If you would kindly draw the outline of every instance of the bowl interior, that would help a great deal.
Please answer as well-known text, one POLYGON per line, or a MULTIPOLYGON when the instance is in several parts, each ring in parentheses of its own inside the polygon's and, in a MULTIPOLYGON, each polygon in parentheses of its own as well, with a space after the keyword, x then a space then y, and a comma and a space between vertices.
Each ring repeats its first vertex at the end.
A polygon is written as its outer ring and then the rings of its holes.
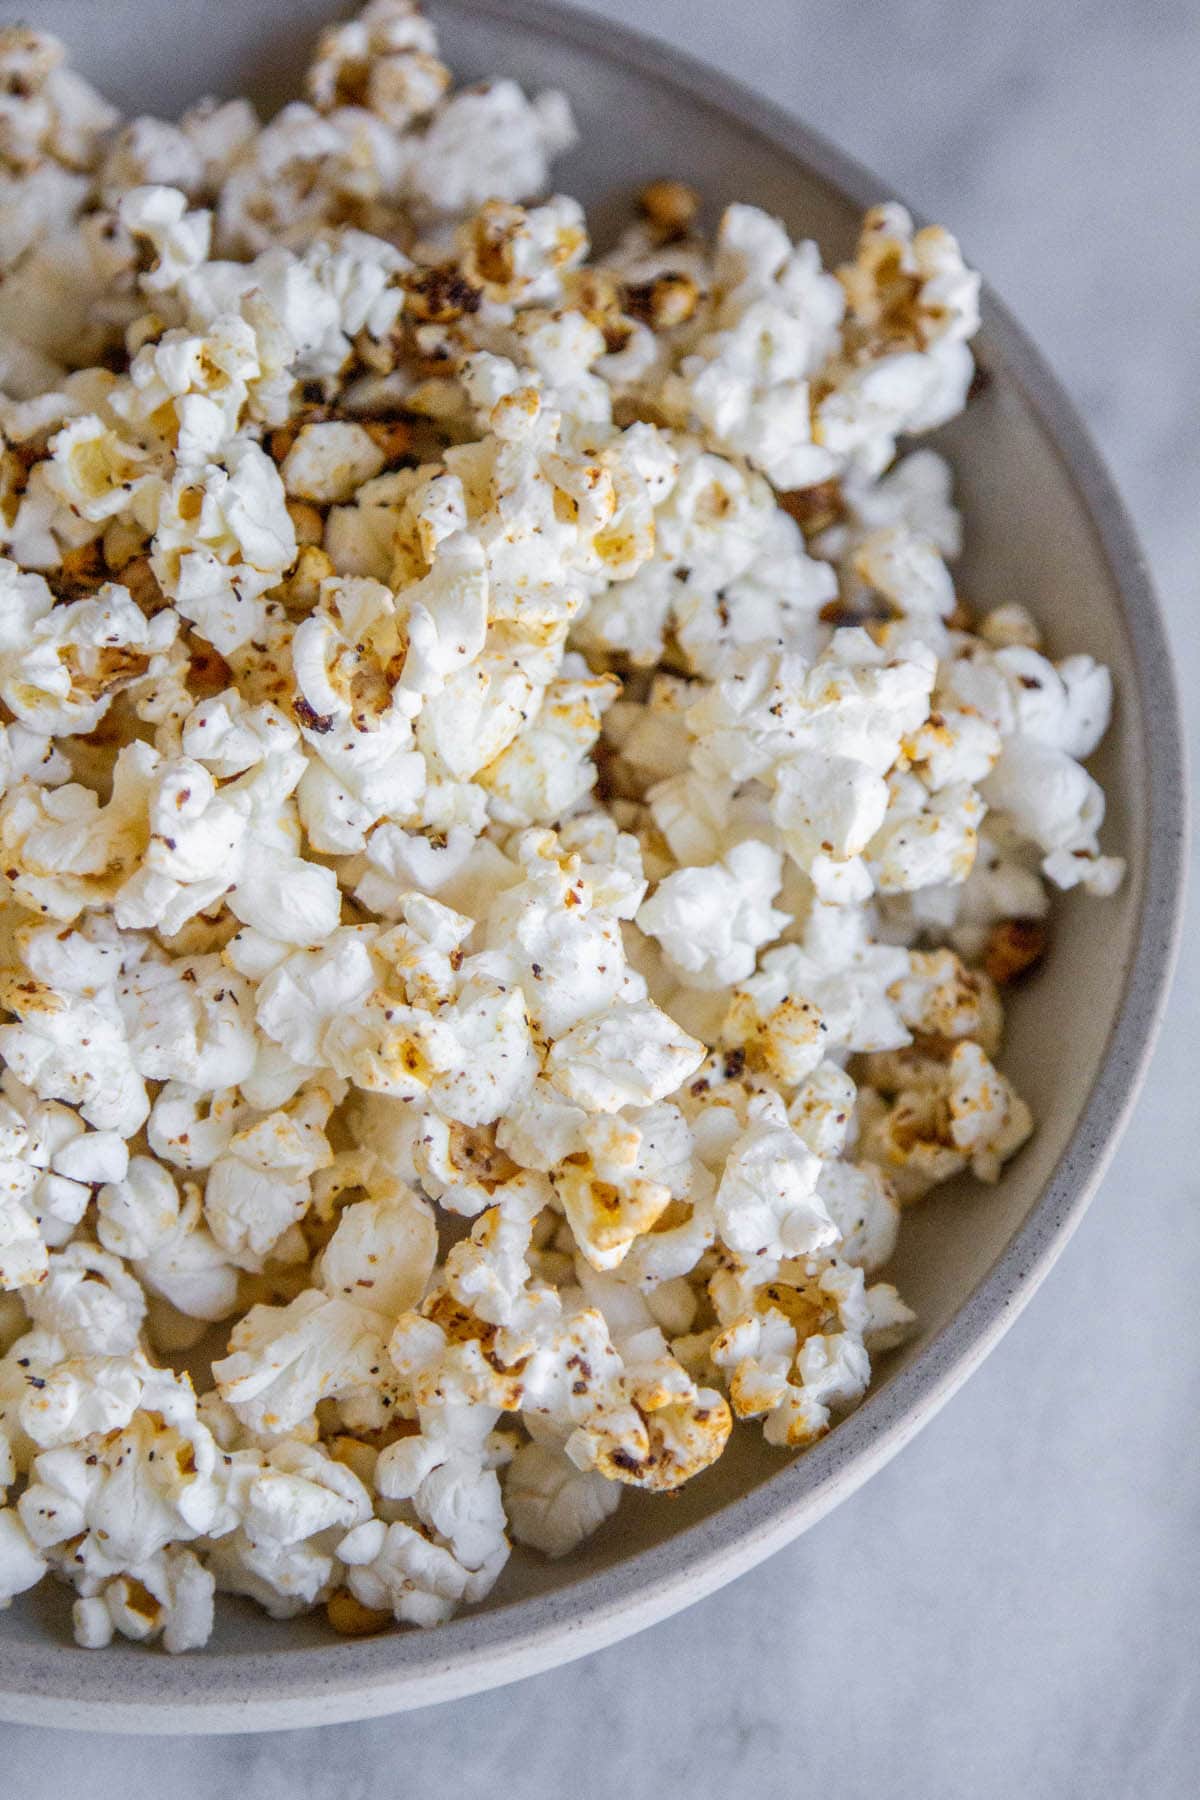
MULTIPOLYGON (((965 417, 939 436, 954 461, 968 526, 961 586, 977 608, 1019 598, 1039 616, 1054 654, 1084 649, 1113 667, 1117 693, 1116 724, 1095 766, 1110 803, 1105 847, 1129 857, 1130 877, 1115 900, 1091 904, 1069 895, 1055 909, 1053 952, 1041 976, 1014 1000, 1004 1062, 1037 1114, 1038 1132, 994 1190, 968 1185, 941 1194, 907 1216, 893 1277, 921 1315, 921 1335, 886 1367, 858 1417, 870 1416, 900 1372, 913 1365, 978 1287, 1034 1207, 1067 1144, 1104 1057, 1136 946, 1146 850, 1146 760, 1134 658, 1118 585, 1074 482, 1028 395, 1008 368, 994 321, 978 348, 992 380, 965 417)), ((599 241, 626 219, 631 192, 663 173, 683 176, 702 191, 710 212, 739 197, 778 213, 794 232, 816 237, 830 260, 851 249, 863 198, 850 196, 745 120, 636 66, 598 37, 584 44, 541 23, 478 9, 466 0, 429 0, 448 58, 460 80, 508 72, 528 86, 559 85, 571 95, 582 143, 556 167, 556 184, 585 201, 599 241)), ((249 91, 267 107, 293 94, 314 28, 331 10, 325 0, 258 0, 254 8, 211 5, 211 0, 43 1, 29 12, 67 39, 77 64, 128 111, 173 114, 199 94, 249 91)), ((528 1627, 534 1597, 556 1589, 568 1607, 588 1605, 588 1579, 711 1518, 748 1490, 781 1475, 781 1458, 745 1429, 716 1467, 668 1504, 629 1494, 615 1520, 565 1565, 516 1554, 486 1610, 508 1612, 514 1634, 528 1627)), ((62 1646, 60 1689, 73 1691, 83 1657, 69 1646, 68 1597, 62 1590, 26 1596, 0 1621, 0 1658, 15 1668, 23 1651, 48 1656, 47 1638, 62 1646)), ((312 1656, 330 1641, 322 1625, 303 1620, 280 1626, 240 1603, 226 1606, 210 1652, 270 1652, 277 1668, 312 1656)), ((185 1704, 185 1681, 164 1668, 165 1657, 117 1651, 129 1698, 143 1678, 157 1689, 170 1674, 176 1704, 185 1704)), ((397 1666, 438 1654, 431 1640, 410 1635, 381 1641, 377 1651, 397 1666)))

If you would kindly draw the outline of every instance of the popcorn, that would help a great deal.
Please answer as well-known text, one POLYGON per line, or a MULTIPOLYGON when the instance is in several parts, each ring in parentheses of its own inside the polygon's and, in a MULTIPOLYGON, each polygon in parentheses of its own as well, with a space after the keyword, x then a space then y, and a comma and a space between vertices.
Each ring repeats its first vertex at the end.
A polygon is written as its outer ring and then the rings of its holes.
POLYGON ((237 1522, 234 1530, 216 1536, 207 1558, 220 1590, 251 1596, 274 1618, 286 1618, 306 1610, 333 1590, 338 1575, 337 1548, 342 1538, 372 1516, 370 1494, 352 1470, 319 1448, 288 1439, 264 1451, 236 1449, 228 1460, 227 1503, 237 1522))
POLYGON ((17 1506, 30 1538, 45 1552, 74 1538, 76 1563, 87 1576, 113 1575, 138 1567, 172 1543, 192 1541, 221 1521, 221 1494, 216 1475, 220 1454, 208 1431, 195 1419, 190 1392, 179 1388, 170 1396, 155 1394, 156 1411, 138 1411, 126 1428, 42 1451, 32 1461, 29 1483, 17 1506))
POLYGON ((979 1180, 998 1181, 1003 1163, 1019 1149, 1033 1130, 1030 1110, 976 1042, 966 1040, 957 1044, 946 1059, 932 1057, 910 1070, 900 1069, 901 1080, 893 1086, 894 1077, 883 1076, 884 1094, 868 1089, 861 1097, 860 1157, 878 1166, 892 1182, 902 1202, 908 1202, 968 1167, 979 1180), (907 1072, 911 1086, 902 1079, 907 1072))
POLYGON ((366 1383, 383 1350, 377 1321, 365 1310, 309 1289, 286 1308, 254 1307, 234 1330, 231 1354, 213 1366, 219 1392, 249 1428, 275 1433, 288 1432, 308 1420, 317 1401, 366 1383))
POLYGON ((612 1113, 624 1106, 646 1106, 674 1091, 703 1061, 704 1047, 678 1030, 667 1016, 650 1002, 616 1003, 603 1015, 581 1021, 556 1040, 547 1062, 551 1081, 567 1099, 589 1111, 612 1113))
POLYGON ((767 845, 750 840, 731 849, 722 863, 680 870, 663 880, 638 912, 638 925, 659 940, 671 969, 685 985, 722 990, 753 972, 758 948, 779 936, 788 916, 771 906, 781 884, 781 856, 767 845))
POLYGON ((1112 892, 1124 866, 1101 845, 1105 796, 1085 765, 1110 723, 1111 678, 1087 655, 1051 659, 1019 598, 973 622, 954 585, 963 532, 945 459, 898 445, 962 409, 979 288, 951 237, 889 205, 868 213, 853 261, 836 271, 764 211, 731 205, 707 242, 690 189, 656 182, 612 254, 594 262, 580 204, 549 189, 551 159, 575 139, 566 100, 500 79, 456 91, 414 0, 374 0, 321 34, 303 93, 263 125, 247 102, 204 103, 176 122, 118 117, 67 68, 56 40, 20 27, 0 35, 0 1057, 0 1607, 47 1574, 71 1587, 76 1642, 200 1647, 227 1592, 285 1619, 318 1607, 341 1635, 440 1622, 491 1592, 516 1542, 566 1557, 614 1514, 624 1485, 669 1494, 721 1456, 736 1417, 793 1451, 831 1429, 918 1322, 885 1273, 906 1206, 946 1179, 996 1180, 1033 1121, 1001 1067, 1005 995, 1046 949, 1051 886, 1112 892))
POLYGON ((716 1215, 720 1235, 729 1248, 747 1257, 762 1253, 778 1257, 808 1254, 836 1242, 839 1230, 816 1193, 820 1162, 787 1124, 781 1103, 770 1095, 751 1103, 751 1126, 731 1145, 716 1196, 716 1215))
POLYGON ((72 1613, 76 1644, 86 1648, 106 1648, 115 1633, 137 1642, 160 1640, 168 1653, 177 1654, 206 1645, 212 1630, 214 1578, 193 1553, 185 1549, 167 1549, 142 1563, 137 1570, 119 1576, 76 1601, 72 1613))
POLYGON ((810 241, 794 249, 781 225, 756 209, 735 204, 727 209, 720 224, 714 268, 713 329, 701 338, 694 353, 683 360, 675 391, 667 384, 668 404, 696 420, 718 450, 745 456, 781 488, 802 487, 832 474, 836 466, 812 441, 809 382, 834 347, 844 304, 837 282, 822 271, 818 249, 810 241))
POLYGON ((522 1446, 510 1464, 504 1487, 505 1506, 515 1539, 555 1559, 566 1556, 610 1518, 619 1504, 621 1487, 591 1471, 579 1471, 567 1457, 548 1446, 535 1441, 522 1446))
POLYGON ((771 1444, 794 1446, 811 1443, 828 1429, 835 1414, 853 1405, 865 1390, 870 1374, 869 1356, 862 1338, 871 1318, 860 1271, 833 1260, 811 1274, 805 1264, 786 1263, 756 1291, 754 1309, 727 1322, 708 1348, 712 1363, 729 1372, 731 1399, 740 1417, 765 1417, 764 1434, 771 1444))
POLYGON ((280 470, 288 496, 326 503, 350 500, 363 484, 379 473, 385 460, 383 453, 362 426, 349 422, 331 422, 303 425, 280 470))
POLYGON ((343 1209, 335 1232, 321 1258, 320 1279, 329 1293, 340 1294, 390 1318, 419 1303, 432 1272, 437 1254, 436 1224, 430 1206, 395 1178, 381 1177, 375 1181, 376 1193, 343 1209))
POLYGON ((250 641, 262 627, 261 596, 281 578, 296 556, 296 539, 278 472, 256 443, 242 440, 225 451, 225 466, 213 465, 198 483, 181 470, 161 498, 150 561, 153 573, 184 619, 190 620, 219 652, 229 652, 250 641))
POLYGON ((899 1232, 901 1209, 885 1177, 876 1168, 839 1161, 830 1161, 824 1165, 818 1178, 818 1194, 835 1224, 839 1239, 839 1256, 868 1274, 885 1265, 893 1255, 899 1232))
POLYGON ((6 1608, 14 1597, 36 1585, 45 1573, 48 1565, 24 1526, 18 1511, 12 1507, 0 1508, 0 1610, 6 1608))
POLYGON ((291 1226, 302 1218, 310 1202, 310 1177, 318 1170, 329 1166, 334 1157, 322 1130, 331 1109, 330 1097, 320 1090, 311 1090, 290 1107, 260 1119, 233 1134, 225 1153, 213 1161, 209 1169, 204 1196, 205 1219, 215 1241, 230 1259, 254 1268, 291 1226))
POLYGON ((416 147, 407 176, 408 190, 419 207, 443 213, 465 213, 489 200, 518 201, 538 195, 546 186, 549 160, 572 145, 577 135, 566 98, 549 90, 529 102, 514 82, 503 79, 455 94, 438 110, 416 147))
POLYGON ((450 82, 450 73, 438 59, 436 34, 411 0, 372 0, 357 19, 327 29, 321 36, 308 77, 309 94, 323 112, 352 100, 365 104, 398 131, 431 111, 450 82))

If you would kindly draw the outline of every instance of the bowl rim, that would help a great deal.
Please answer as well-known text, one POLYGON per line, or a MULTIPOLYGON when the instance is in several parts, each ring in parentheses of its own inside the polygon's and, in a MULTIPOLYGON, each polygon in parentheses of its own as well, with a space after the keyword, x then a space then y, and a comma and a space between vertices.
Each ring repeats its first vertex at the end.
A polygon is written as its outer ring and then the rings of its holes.
MULTIPOLYGON (((309 1648, 152 1660, 127 1647, 95 1659, 69 1645, 0 1647, 0 1719, 81 1729, 133 1732, 221 1732, 288 1728, 377 1716, 462 1696, 525 1677, 601 1648, 699 1600, 795 1538, 896 1454, 963 1383, 1028 1302, 1073 1233, 1111 1158, 1143 1078, 1162 1016, 1181 933, 1188 836, 1187 770, 1177 686, 1166 631, 1143 555, 1123 503, 1076 411, 1038 349, 984 283, 983 338, 1031 408, 1073 488, 1118 589, 1142 724, 1144 765, 1140 812, 1144 875, 1133 951, 1120 1006, 1084 1109, 1049 1179, 1019 1230, 962 1306, 922 1350, 814 1447, 745 1495, 667 1541, 549 1593, 459 1618, 433 1630, 309 1648)), ((890 187, 782 107, 669 44, 558 0, 440 0, 450 9, 513 22, 669 86, 684 97, 725 113, 860 208, 895 195, 890 187)))

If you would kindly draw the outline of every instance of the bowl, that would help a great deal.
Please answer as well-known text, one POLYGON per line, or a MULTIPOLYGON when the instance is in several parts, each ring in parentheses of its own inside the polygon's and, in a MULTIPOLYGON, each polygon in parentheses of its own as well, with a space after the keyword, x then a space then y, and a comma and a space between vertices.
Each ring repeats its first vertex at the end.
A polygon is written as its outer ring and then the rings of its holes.
MULTIPOLYGON (((1021 1310, 1066 1244, 1104 1170, 1148 1060, 1169 977, 1179 922, 1186 813, 1180 726, 1168 649, 1146 568, 1119 500, 1075 414, 1035 349, 990 294, 978 347, 985 391, 938 440, 954 461, 968 530, 962 585, 982 607, 1020 596, 1039 617, 1053 654, 1085 649, 1114 669, 1116 722, 1094 766, 1110 797, 1106 847, 1128 857, 1129 878, 1113 901, 1062 898, 1054 951, 1038 979, 1013 1002, 1005 1065, 1034 1105, 1039 1130, 996 1188, 943 1191, 907 1216, 894 1277, 921 1315, 921 1334, 890 1361, 861 1407, 811 1450, 788 1462, 748 1430, 670 1505, 635 1493, 581 1553, 558 1565, 517 1553, 486 1606, 437 1629, 333 1643, 318 1620, 275 1624, 243 1602, 224 1602, 209 1649, 180 1659, 126 1644, 98 1656, 72 1646, 66 1591, 28 1594, 0 1619, 0 1718, 94 1729, 134 1731, 228 1731, 308 1725, 385 1714, 512 1681, 606 1645, 695 1601, 794 1539, 895 1454, 974 1369, 1021 1310)), ((430 0, 448 60, 463 80, 501 72, 567 90, 581 126, 582 143, 556 167, 556 183, 584 200, 600 242, 627 217, 632 190, 660 174, 679 174, 701 190, 710 213, 737 197, 770 209, 836 259, 851 251, 860 212, 890 191, 788 115, 684 56, 607 23, 532 0, 430 0)), ((173 114, 203 92, 249 92, 267 108, 292 94, 314 31, 332 10, 329 0, 258 0, 254 8, 214 7, 209 0, 39 0, 26 14, 68 39, 76 64, 128 111, 173 114)))

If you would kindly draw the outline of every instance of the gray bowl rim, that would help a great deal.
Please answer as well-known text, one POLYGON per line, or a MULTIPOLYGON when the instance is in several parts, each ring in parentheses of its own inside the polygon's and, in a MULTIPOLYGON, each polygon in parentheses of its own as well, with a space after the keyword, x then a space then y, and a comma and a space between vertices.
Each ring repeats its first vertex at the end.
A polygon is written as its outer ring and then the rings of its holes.
MULTIPOLYGON (((931 1342, 822 1441, 746 1495, 665 1542, 559 1589, 438 1627, 314 1648, 171 1658, 125 1646, 98 1657, 68 1645, 0 1647, 0 1720, 134 1733, 251 1731, 300 1727, 377 1716, 467 1695, 544 1671, 617 1641, 699 1600, 791 1541, 852 1492, 904 1446, 971 1374, 1028 1302, 1064 1248, 1105 1172, 1145 1073, 1165 1004, 1181 934, 1188 840, 1187 768, 1177 687, 1166 631, 1143 553, 1113 482, 1071 403, 1039 351, 985 284, 983 338, 1007 380, 1015 382, 1055 450, 1102 550, 1120 595, 1144 730, 1144 876, 1135 947, 1119 1009, 1089 1099, 1047 1184, 1019 1230, 969 1297, 931 1342)), ((893 193, 889 186, 776 104, 695 59, 646 35, 549 0, 451 0, 454 6, 527 27, 668 85, 686 97, 726 113, 862 209, 893 193)))

